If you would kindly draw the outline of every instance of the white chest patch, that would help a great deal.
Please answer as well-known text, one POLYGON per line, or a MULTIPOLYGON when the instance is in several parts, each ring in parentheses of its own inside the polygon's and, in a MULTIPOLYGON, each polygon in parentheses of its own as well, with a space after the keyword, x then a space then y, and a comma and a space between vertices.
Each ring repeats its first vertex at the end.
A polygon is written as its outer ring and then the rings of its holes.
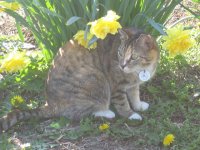
POLYGON ((140 72, 139 73, 139 79, 142 81, 148 81, 149 80, 151 76, 149 71, 148 70, 144 70, 140 72))

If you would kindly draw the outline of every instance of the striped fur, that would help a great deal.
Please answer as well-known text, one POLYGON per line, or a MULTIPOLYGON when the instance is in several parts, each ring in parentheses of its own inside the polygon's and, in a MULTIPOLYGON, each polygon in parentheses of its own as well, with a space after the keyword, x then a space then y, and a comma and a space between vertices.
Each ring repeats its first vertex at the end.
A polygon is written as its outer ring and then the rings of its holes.
POLYGON ((49 111, 49 107, 41 107, 43 108, 38 108, 36 109, 23 111, 19 110, 15 110, 9 113, 5 116, 1 118, 0 119, 0 133, 7 130, 18 122, 20 121, 29 119, 34 117, 39 118, 49 118, 54 117, 54 115, 50 109, 49 111))
POLYGON ((47 78, 46 87, 46 95, 47 105, 45 107, 27 111, 21 111, 17 110, 0 119, 0 131, 6 130, 8 129, 19 121, 28 119, 32 117, 45 118, 64 116, 75 120, 79 120, 84 117, 95 113, 96 112, 109 110, 110 104, 114 105, 119 115, 126 117, 132 116, 134 108, 140 109, 139 85, 143 82, 139 80, 138 73, 139 72, 145 69, 150 72, 152 77, 155 71, 159 57, 159 52, 155 42, 152 37, 134 28, 119 30, 119 33, 115 35, 110 35, 104 40, 99 40, 98 43, 97 49, 89 51, 76 43, 77 42, 72 40, 59 49, 58 53, 53 62, 47 78))

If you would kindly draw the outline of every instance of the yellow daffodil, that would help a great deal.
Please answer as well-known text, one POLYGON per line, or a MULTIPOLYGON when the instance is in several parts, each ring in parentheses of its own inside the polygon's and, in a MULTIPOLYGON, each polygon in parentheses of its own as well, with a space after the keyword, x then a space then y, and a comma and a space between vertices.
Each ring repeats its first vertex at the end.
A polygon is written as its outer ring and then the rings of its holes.
POLYGON ((99 19, 94 21, 95 22, 90 22, 87 24, 91 25, 90 32, 96 36, 97 38, 104 39, 109 33, 114 35, 115 34, 116 34, 118 29, 121 28, 122 28, 119 22, 116 21, 120 18, 115 12, 114 12, 110 10, 110 11, 107 12, 107 15, 99 19))
POLYGON ((85 36, 85 31, 81 30, 79 31, 74 35, 74 39, 77 40, 78 44, 79 44, 84 47, 89 49, 93 49, 96 48, 97 44, 95 41, 92 45, 91 44, 88 48, 88 44, 91 39, 92 39, 93 35, 92 34, 88 32, 87 34, 87 38, 86 40, 84 34, 85 36))
POLYGON ((25 68, 30 62, 29 58, 28 58, 23 54, 25 53, 14 52, 12 53, 11 53, 3 60, 2 60, 0 68, 1 71, 6 71, 4 72, 12 73, 20 71, 20 70, 25 68))
POLYGON ((163 141, 163 145, 165 146, 168 146, 173 142, 175 138, 173 134, 169 134, 166 136, 165 137, 163 141))
POLYGON ((121 17, 117 15, 114 11, 110 10, 107 12, 107 15, 103 17, 103 20, 108 21, 112 21, 110 22, 115 21, 119 19, 121 17))
POLYGON ((99 130, 102 131, 107 130, 109 128, 109 124, 105 123, 103 125, 102 123, 99 127, 99 130))
POLYGON ((0 12, 4 12, 6 7, 6 9, 10 9, 14 11, 15 11, 19 9, 21 7, 19 3, 15 2, 11 2, 1 1, 0 4, 0 12))
POLYGON ((166 33, 167 31, 167 36, 163 37, 164 43, 162 44, 163 48, 164 48, 168 50, 170 55, 174 56, 178 54, 184 53, 185 52, 194 45, 195 40, 191 38, 190 33, 188 30, 184 30, 183 27, 179 26, 177 27, 175 27, 167 30, 166 33))

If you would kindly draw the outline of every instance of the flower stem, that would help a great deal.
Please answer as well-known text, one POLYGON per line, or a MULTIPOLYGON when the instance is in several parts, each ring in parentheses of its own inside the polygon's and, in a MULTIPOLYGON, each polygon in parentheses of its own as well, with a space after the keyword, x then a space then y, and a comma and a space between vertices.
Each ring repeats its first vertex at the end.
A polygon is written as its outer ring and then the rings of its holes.
POLYGON ((168 28, 172 28, 173 27, 179 23, 185 20, 196 17, 194 16, 188 16, 184 17, 180 19, 168 27, 168 28))

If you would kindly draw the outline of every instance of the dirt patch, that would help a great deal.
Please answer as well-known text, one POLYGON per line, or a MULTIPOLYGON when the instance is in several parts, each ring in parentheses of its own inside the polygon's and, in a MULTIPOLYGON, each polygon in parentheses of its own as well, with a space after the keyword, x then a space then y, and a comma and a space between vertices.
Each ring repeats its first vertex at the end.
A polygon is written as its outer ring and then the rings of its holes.
MULTIPOLYGON (((168 25, 166 26, 170 26, 179 20, 186 17, 187 16, 192 16, 192 14, 182 7, 183 6, 177 5, 172 14, 170 18, 166 24, 168 25)), ((194 17, 190 18, 189 18, 182 21, 180 22, 183 24, 187 27, 199 28, 199 19, 195 19, 194 17)), ((189 8, 195 13, 198 15, 200 15, 198 11, 199 9, 200 11, 200 5, 196 3, 194 3, 189 0, 185 0, 183 3, 183 5, 189 8)))
MULTIPOLYGON (((14 18, 3 12, 1 12, 0 15, 0 35, 6 36, 10 37, 18 35, 18 31, 16 26, 16 22, 14 18)), ((20 27, 22 27, 22 31, 24 36, 24 42, 34 44, 35 46, 35 42, 36 43, 33 35, 30 30, 23 26, 20 27)), ((25 17, 25 15, 23 11, 24 10, 20 10, 16 12, 22 16, 25 17)))
POLYGON ((17 29, 15 23, 15 19, 8 15, 9 14, 4 13, 0 13, 0 35, 10 35, 8 36, 16 35, 17 33, 17 29))

